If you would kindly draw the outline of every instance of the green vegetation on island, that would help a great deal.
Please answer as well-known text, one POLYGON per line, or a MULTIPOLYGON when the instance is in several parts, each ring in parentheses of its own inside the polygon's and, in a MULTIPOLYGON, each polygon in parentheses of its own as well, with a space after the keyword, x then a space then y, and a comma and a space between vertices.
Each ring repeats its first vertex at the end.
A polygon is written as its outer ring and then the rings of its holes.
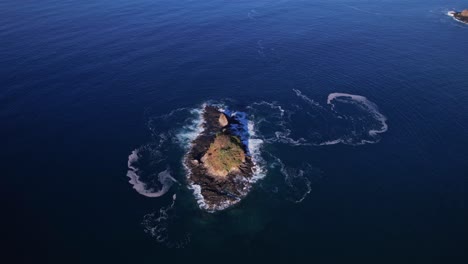
POLYGON ((223 134, 218 134, 206 153, 203 157, 202 160, 208 170, 208 173, 214 176, 219 177, 225 177, 231 172, 239 170, 240 165, 245 161, 245 153, 241 146, 241 142, 239 138, 235 136, 223 134))

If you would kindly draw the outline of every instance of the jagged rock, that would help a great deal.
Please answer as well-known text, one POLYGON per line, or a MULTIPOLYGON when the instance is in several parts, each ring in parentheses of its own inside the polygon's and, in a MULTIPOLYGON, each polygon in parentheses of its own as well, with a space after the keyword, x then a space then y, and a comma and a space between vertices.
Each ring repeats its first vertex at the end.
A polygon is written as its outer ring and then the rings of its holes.
POLYGON ((220 127, 224 127, 228 125, 229 123, 227 118, 225 114, 223 113, 221 113, 219 117, 219 121, 218 119, 220 125, 222 126, 220 127))

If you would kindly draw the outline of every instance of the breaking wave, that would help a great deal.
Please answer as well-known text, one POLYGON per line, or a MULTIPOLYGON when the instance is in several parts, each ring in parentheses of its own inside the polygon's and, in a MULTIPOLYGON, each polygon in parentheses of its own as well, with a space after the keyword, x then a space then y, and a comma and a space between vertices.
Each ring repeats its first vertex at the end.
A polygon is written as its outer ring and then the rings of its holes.
POLYGON ((191 143, 203 130, 203 125, 202 127, 203 122, 202 117, 204 105, 199 108, 191 109, 189 111, 191 116, 185 120, 188 124, 183 125, 181 129, 176 133, 176 140, 179 144, 182 149, 188 149, 191 143))
POLYGON ((264 141, 258 136, 256 132, 254 122, 250 121, 247 123, 249 136, 248 143, 249 151, 256 169, 252 178, 252 181, 255 182, 265 177, 267 172, 265 161, 262 157, 262 148, 264 141))

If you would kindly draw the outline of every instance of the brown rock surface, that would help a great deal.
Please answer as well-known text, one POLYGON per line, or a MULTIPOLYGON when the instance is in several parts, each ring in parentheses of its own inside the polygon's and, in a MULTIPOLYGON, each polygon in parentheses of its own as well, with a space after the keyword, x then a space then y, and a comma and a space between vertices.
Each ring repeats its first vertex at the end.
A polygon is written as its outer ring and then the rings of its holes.
POLYGON ((218 108, 209 105, 205 107, 203 114, 203 132, 193 141, 190 149, 185 158, 185 164, 189 171, 188 179, 189 183, 200 187, 200 193, 203 198, 203 204, 199 206, 206 210, 211 211, 223 209, 239 202, 249 192, 252 182, 248 179, 252 178, 255 167, 251 158, 247 153, 247 148, 231 129, 231 125, 240 124, 235 118, 225 116, 228 123, 225 127, 220 119, 225 115, 221 113, 218 108))
POLYGON ((468 9, 463 10, 462 12, 458 12, 452 13, 454 18, 459 21, 464 23, 468 24, 468 9))
POLYGON ((245 153, 240 144, 240 140, 236 137, 223 134, 219 134, 215 139, 208 150, 202 158, 202 161, 210 176, 221 178, 226 177, 230 173, 235 171, 239 171, 239 167, 245 160, 245 153))
POLYGON ((221 113, 219 117, 219 122, 222 127, 224 127, 228 125, 229 123, 227 118, 225 114, 223 113, 221 113))

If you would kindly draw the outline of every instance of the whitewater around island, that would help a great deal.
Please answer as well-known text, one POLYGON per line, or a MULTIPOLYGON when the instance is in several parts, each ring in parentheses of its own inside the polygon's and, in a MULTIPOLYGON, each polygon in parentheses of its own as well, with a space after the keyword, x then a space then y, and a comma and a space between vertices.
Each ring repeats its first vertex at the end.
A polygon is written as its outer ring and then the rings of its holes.
POLYGON ((460 22, 464 24, 468 24, 468 9, 466 9, 460 12, 454 11, 449 11, 448 10, 447 15, 451 17, 458 22, 460 22))
MULTIPOLYGON (((204 103, 200 107, 176 109, 165 115, 155 117, 150 120, 149 125, 155 140, 132 151, 128 158, 128 168, 127 175, 129 182, 138 193, 147 197, 160 197, 167 193, 175 184, 179 186, 185 183, 192 192, 200 209, 212 212, 225 209, 240 202, 247 194, 255 183, 268 175, 269 171, 276 166, 284 168, 279 172, 288 178, 286 166, 279 158, 277 154, 263 151, 265 144, 282 144, 308 147, 341 144, 358 146, 365 144, 374 144, 380 142, 380 135, 388 130, 387 119, 379 110, 377 105, 363 96, 344 93, 332 93, 327 96, 326 105, 322 105, 299 90, 292 90, 300 100, 296 105, 296 109, 288 109, 276 102, 255 102, 249 105, 243 111, 232 110, 224 103, 204 103), (196 159, 186 159, 193 147, 194 141, 202 136, 206 129, 205 108, 210 105, 217 114, 222 114, 232 121, 229 130, 231 134, 239 139, 246 155, 252 164, 248 169, 248 177, 232 177, 243 183, 243 187, 232 193, 224 193, 229 199, 220 199, 219 203, 208 202, 206 198, 208 194, 200 183, 204 172, 200 174, 197 181, 192 178, 192 162, 201 164, 201 156, 196 159), (294 124, 305 119, 315 129, 305 135, 294 128, 294 124), (175 164, 169 164, 170 152, 173 148, 181 149, 184 153, 175 164), (184 168, 184 177, 172 175, 177 164, 184 168), (349 114, 343 110, 343 106, 356 108, 355 112, 349 114), (331 126, 333 133, 327 131, 331 126), (317 112, 316 116, 309 113, 317 112)), ((302 200, 310 191, 306 181, 303 188, 293 188, 303 190, 296 200, 302 200)), ((205 149, 211 143, 205 141, 205 149)), ((222 188, 217 191, 219 196, 222 188)), ((211 177, 205 175, 207 180, 211 177)))
POLYGON ((259 150, 263 141, 255 138, 253 122, 247 119, 246 113, 229 111, 227 108, 223 108, 212 105, 205 105, 203 110, 202 123, 203 130, 190 144, 190 148, 184 158, 184 165, 186 169, 188 182, 194 192, 199 207, 210 212, 223 210, 240 202, 249 192, 253 184, 265 175, 263 170, 257 168, 261 158, 259 150))
POLYGON ((170 193, 172 197, 167 205, 154 212, 146 214, 142 223, 145 231, 159 242, 169 247, 182 247, 190 242, 190 234, 176 232, 171 227, 180 214, 179 210, 194 210, 191 204, 204 212, 213 213, 242 205, 242 201, 253 191, 264 193, 294 203, 302 203, 312 191, 314 182, 324 174, 315 164, 306 163, 298 164, 290 164, 282 152, 276 149, 289 148, 291 152, 296 148, 322 148, 337 144, 353 146, 379 143, 383 134, 389 129, 386 116, 381 113, 377 105, 364 96, 345 93, 330 93, 322 103, 298 89, 291 90, 296 96, 293 103, 287 103, 258 101, 245 105, 222 102, 206 102, 194 108, 177 108, 164 115, 150 116, 147 123, 152 139, 129 153, 127 164, 127 176, 132 187, 138 194, 151 199, 158 198, 166 200, 170 193), (221 149, 217 144, 211 148, 218 135, 228 138, 229 146, 238 145, 234 149, 242 148, 239 162, 234 166, 228 166, 228 172, 215 175, 207 170, 204 162, 213 163, 206 157, 208 153, 215 153, 221 149), (207 128, 207 107, 211 108, 211 130, 207 128))
MULTIPOLYGON (((192 109, 178 109, 168 114, 156 118, 159 122, 163 120, 167 121, 179 113, 190 113, 191 117, 185 121, 190 120, 178 130, 177 128, 157 134, 158 138, 157 143, 146 145, 132 151, 128 159, 128 168, 127 175, 130 179, 129 182, 138 193, 147 197, 160 197, 167 193, 174 183, 180 183, 171 174, 171 170, 167 167, 158 166, 154 166, 154 164, 164 163, 165 159, 164 154, 169 145, 177 145, 184 150, 185 154, 181 159, 186 175, 187 187, 191 189, 199 207, 209 212, 213 212, 225 209, 241 201, 241 198, 246 196, 254 183, 266 176, 267 170, 264 165, 264 161, 261 156, 261 149, 264 141, 256 135, 254 122, 248 119, 247 113, 239 111, 231 111, 226 105, 221 105, 211 106, 211 110, 218 111, 227 117, 232 123, 228 125, 232 135, 239 138, 245 150, 246 155, 250 163, 248 177, 233 177, 231 184, 240 184, 237 188, 237 195, 229 194, 225 195, 234 199, 224 199, 215 204, 208 201, 202 193, 202 188, 199 182, 191 180, 191 162, 185 162, 193 146, 193 142, 202 135, 206 131, 204 114, 208 104, 205 103, 198 108, 192 109), (145 163, 151 163, 154 171, 158 167, 165 168, 157 173, 153 173, 152 179, 148 179, 149 169, 145 167, 145 163), (154 159, 150 162, 148 158, 154 159)), ((207 179, 211 179, 209 175, 201 175, 207 179)))

